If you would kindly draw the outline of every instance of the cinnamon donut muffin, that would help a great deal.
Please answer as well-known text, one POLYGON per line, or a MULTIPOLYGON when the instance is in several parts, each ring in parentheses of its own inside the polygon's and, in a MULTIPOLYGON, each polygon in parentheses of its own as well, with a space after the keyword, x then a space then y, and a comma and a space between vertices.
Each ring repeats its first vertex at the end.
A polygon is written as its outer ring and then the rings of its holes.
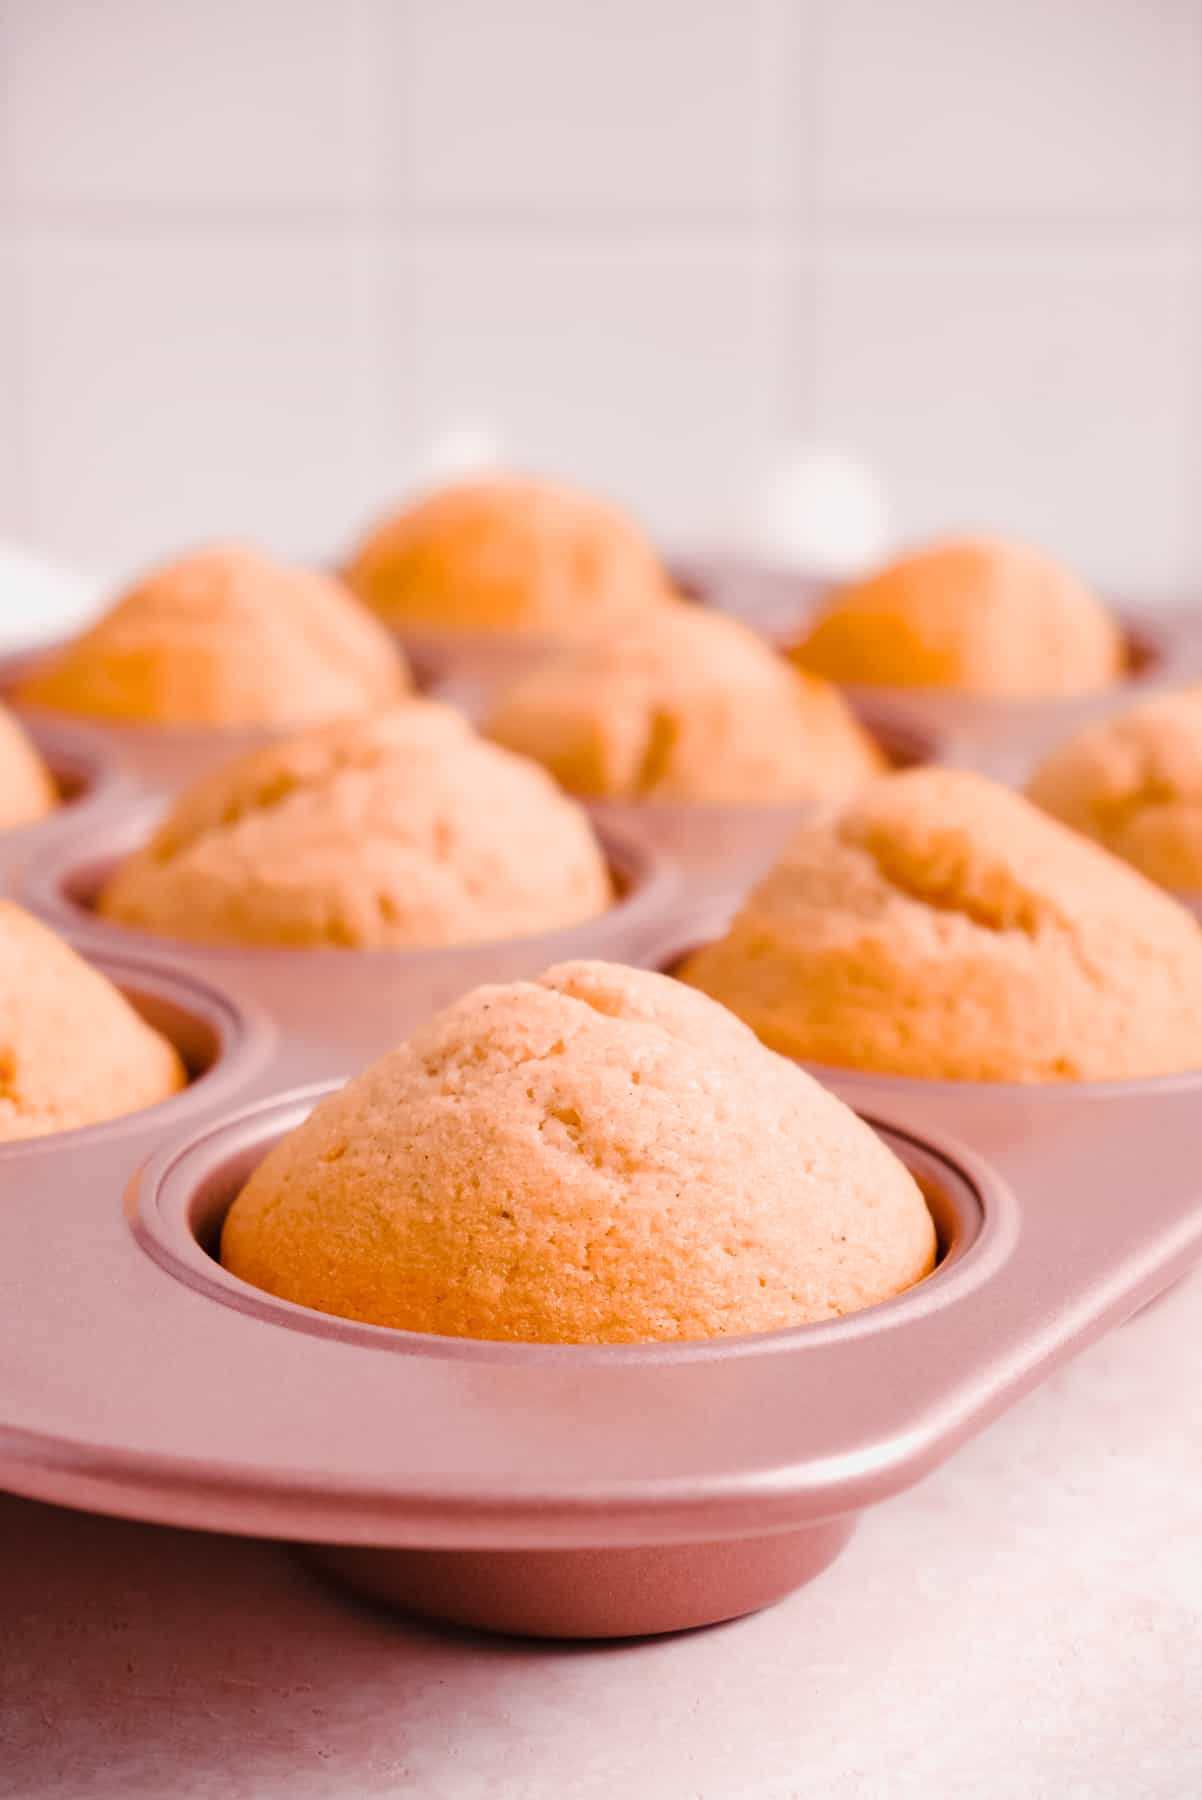
POLYGON ((997 539, 971 537, 939 543, 896 560, 868 579, 844 589, 823 610, 793 654, 800 666, 840 683, 948 689, 1013 700, 1065 697, 1105 688, 1122 677, 1125 645, 1118 625, 1095 595, 1071 572, 1037 549, 997 539))
POLYGON ((568 790, 586 797, 759 804, 794 801, 853 788, 884 768, 884 759, 834 687, 791 667, 748 627, 728 616, 673 601, 660 607, 629 633, 591 640, 569 659, 543 665, 503 693, 483 728, 491 738, 541 761, 568 790))
POLYGON ((481 740, 454 709, 414 699, 388 711, 329 727, 254 752, 205 776, 179 798, 147 846, 118 869, 99 897, 99 911, 111 920, 192 940, 267 946, 377 948, 463 944, 535 934, 594 918, 610 904, 612 891, 604 856, 585 815, 536 765, 481 740))
POLYGON ((20 700, 102 720, 159 725, 228 728, 297 726, 355 715, 392 701, 410 685, 405 665, 390 636, 337 580, 316 571, 287 566, 244 546, 217 544, 195 551, 153 571, 56 656, 33 671, 17 691, 20 700))
POLYGON ((549 969, 538 981, 476 988, 327 1100, 258 1166, 227 1215, 220 1246, 224 1266, 260 1289, 327 1313, 395 1328, 476 1338, 574 1343, 616 1343, 697 1338, 765 1331, 847 1314, 901 1292, 931 1271, 936 1236, 923 1196, 902 1163, 847 1107, 794 1066, 768 1053, 730 1013, 662 976, 605 963, 575 962, 549 969))
POLYGON ((5 707, 0 706, 0 830, 7 830, 33 823, 49 814, 58 805, 58 794, 51 774, 21 725, 5 707))
POLYGON ((619 510, 586 493, 543 480, 498 475, 446 487, 393 514, 368 533, 349 561, 346 577, 354 591, 394 627, 453 633, 518 633, 560 637, 638 615, 666 597, 669 585, 652 548, 635 524, 619 510))
POLYGON ((0 1141, 7 1142, 98 1123, 144 1108, 169 1097, 185 1085, 186 1073, 173 1045, 145 1023, 113 985, 45 927, 14 904, 0 900, 0 1141))
POLYGON ((1146 1077, 1202 1067, 1202 932, 1187 912, 1132 870, 1011 792, 973 773, 922 768, 883 778, 801 828, 777 866, 752 893, 724 937, 685 960, 680 976, 735 1010, 772 1048, 807 1061, 921 1077, 1036 1082, 1146 1077))
POLYGON ((1202 685, 1151 699, 1084 731, 1047 756, 1027 785, 1028 797, 1050 814, 1091 838, 1165 888, 1202 895, 1202 685))

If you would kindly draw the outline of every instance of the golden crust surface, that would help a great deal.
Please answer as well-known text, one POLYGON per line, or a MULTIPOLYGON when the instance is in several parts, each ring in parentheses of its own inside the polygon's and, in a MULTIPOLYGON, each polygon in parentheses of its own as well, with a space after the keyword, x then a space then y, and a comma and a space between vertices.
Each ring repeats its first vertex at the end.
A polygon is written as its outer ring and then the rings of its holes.
POLYGON ((841 591, 825 607, 792 655, 801 667, 844 684, 946 688, 1012 700, 1050 698, 1099 690, 1120 679, 1124 666, 1124 642, 1116 620, 1080 579, 1044 553, 1020 544, 987 538, 966 538, 939 543, 899 559, 872 576, 841 591))
POLYGON ((109 980, 33 917, 8 901, 0 901, 0 1141, 13 1141, 97 1123, 127 1114, 167 1098, 185 1085, 187 1075, 173 1046, 143 1020, 109 980))
POLYGON ((411 685, 404 660, 388 633, 338 580, 317 571, 284 565, 242 545, 218 543, 190 553, 150 573, 58 654, 32 671, 18 690, 23 701, 95 718, 146 724, 230 728, 297 726, 352 716, 392 701, 411 685))
POLYGON ((800 829, 778 864, 751 894, 725 936, 686 959, 681 977, 731 1007, 777 1050, 810 1062, 936 1078, 1035 1082, 1143 1077, 1202 1067, 1202 934, 1190 914, 1131 869, 1011 792, 973 773, 922 768, 884 778, 800 829))
POLYGON ((21 724, 7 708, 0 706, 0 830, 8 830, 36 822, 51 813, 59 803, 59 796, 49 770, 21 724))
POLYGON ((411 700, 389 710, 271 745, 212 772, 179 798, 148 844, 115 872, 99 899, 100 912, 117 922, 195 940, 303 947, 379 948, 466 943, 530 935, 582 922, 601 913, 613 898, 606 861, 585 815, 538 766, 478 738, 460 714, 434 702, 411 700))
POLYGON ((1051 815, 1096 841, 1163 887, 1193 896, 1202 895, 1202 686, 1157 696, 1121 714, 1090 727, 1054 751, 1041 764, 1027 786, 1028 797, 1051 815))
POLYGON ((475 989, 326 1101, 256 1169, 226 1218, 220 1255, 228 1269, 262 1289, 322 1311, 395 1328, 490 1339, 621 1343, 757 1332, 838 1316, 895 1295, 930 1272, 936 1250, 933 1225, 921 1192, 899 1160, 848 1108, 795 1067, 769 1053, 729 1013, 665 977, 598 962, 552 968, 536 981, 475 989))
POLYGON ((365 602, 396 627, 451 632, 515 632, 560 637, 639 613, 661 602, 669 592, 666 577, 649 542, 626 514, 592 495, 555 483, 526 477, 499 476, 447 486, 389 516, 367 533, 353 554, 346 570, 348 583, 365 602))
POLYGON ((544 763, 567 790, 589 797, 758 804, 797 801, 854 788, 884 768, 883 757, 834 686, 793 668, 749 628, 733 618, 674 601, 649 616, 635 629, 594 641, 522 678, 501 695, 484 727, 489 736, 544 763))

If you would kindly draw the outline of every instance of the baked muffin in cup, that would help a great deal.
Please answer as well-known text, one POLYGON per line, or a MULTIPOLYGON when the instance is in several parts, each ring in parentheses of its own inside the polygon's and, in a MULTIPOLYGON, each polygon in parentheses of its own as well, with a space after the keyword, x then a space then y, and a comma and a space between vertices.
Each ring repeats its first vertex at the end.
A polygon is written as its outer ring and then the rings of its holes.
POLYGON ((541 761, 565 788, 586 802, 597 818, 634 822, 677 859, 693 886, 743 888, 773 859, 797 822, 822 797, 853 790, 886 767, 885 757, 834 686, 792 668, 754 631, 731 617, 673 601, 621 636, 594 637, 536 668, 483 703, 483 728, 492 739, 541 761))
POLYGON ((0 900, 0 1144, 105 1122, 168 1099, 185 1085, 187 1076, 175 1047, 143 1020, 110 981, 39 921, 11 902, 0 900))
POLYGON ((1197 911, 1202 911, 1202 685, 1156 696, 1087 728, 1050 753, 1031 774, 1026 787, 1027 796, 1046 812, 1105 847, 1197 911))
POLYGON ((829 679, 892 716, 999 753, 995 761, 979 754, 978 765, 1012 779, 1012 758, 1047 748, 1079 725, 1122 704, 1129 682, 1160 680, 1160 669, 1143 667, 1147 656, 1112 610, 1070 569, 1033 547, 993 536, 965 536, 943 539, 902 556, 819 602, 790 653, 799 666, 829 679))
POLYGON ((275 1295, 327 1313, 409 1331, 541 1343, 653 1342, 761 1332, 843 1315, 899 1293, 930 1272, 937 1252, 933 1222, 913 1177, 865 1124, 802 1071, 765 1051, 730 1013, 662 976, 602 962, 560 964, 534 980, 473 990, 331 1097, 259 1164, 224 1220, 220 1256, 231 1273, 275 1295))
POLYGON ((588 632, 619 632, 664 601, 671 593, 669 580, 644 533, 622 510, 587 492, 544 479, 508 474, 475 478, 438 489, 391 513, 364 535, 345 565, 348 584, 400 636, 421 675, 428 681, 467 671, 488 676, 517 672, 548 648, 588 632))
POLYGON ((65 717, 117 748, 132 768, 157 785, 175 786, 249 746, 305 726, 362 714, 398 698, 410 685, 408 670, 394 641, 337 580, 321 572, 285 565, 241 544, 213 544, 187 554, 152 571, 122 595, 84 632, 60 648, 25 659, 9 678, 10 699, 33 717, 65 717))
POLYGON ((6 707, 0 705, 0 834, 38 822, 48 816, 58 804, 59 797, 52 773, 22 724, 6 707))
POLYGON ((535 974, 551 954, 610 954, 638 959, 662 928, 672 883, 660 857, 628 833, 595 834, 584 812, 538 766, 484 741, 451 708, 416 699, 363 720, 346 722, 258 751, 202 779, 162 818, 141 808, 105 834, 83 835, 30 868, 26 886, 29 902, 53 920, 87 930, 108 946, 168 944, 173 961, 256 1000, 286 1032, 295 1077, 342 1070, 394 1044, 416 1023, 479 980, 535 974))
POLYGON ((679 975, 739 1013, 771 1047, 810 1064, 937 1082, 1034 1084, 1136 1081, 1202 1069, 1202 934, 1189 914, 1135 871, 999 785, 970 772, 923 768, 883 778, 800 828, 777 865, 749 896, 724 936, 686 956, 679 975))

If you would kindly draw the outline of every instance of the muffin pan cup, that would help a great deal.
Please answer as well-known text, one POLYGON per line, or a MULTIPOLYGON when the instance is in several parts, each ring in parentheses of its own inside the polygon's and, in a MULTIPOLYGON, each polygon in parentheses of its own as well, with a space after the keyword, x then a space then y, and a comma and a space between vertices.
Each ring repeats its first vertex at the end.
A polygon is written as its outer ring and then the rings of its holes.
POLYGON ((410 665, 419 691, 430 692, 449 682, 480 682, 490 687, 513 680, 548 661, 554 661, 571 653, 572 639, 531 632, 440 631, 392 627, 393 635, 410 665))
POLYGON ((48 923, 111 954, 134 953, 157 956, 254 1002, 289 1041, 288 1081, 313 1080, 354 1070, 401 1042, 422 1021, 475 985, 534 977, 554 962, 586 957, 638 963, 661 934, 677 893, 674 873, 662 857, 629 827, 608 826, 598 834, 621 892, 615 904, 598 917, 562 929, 514 939, 457 946, 388 950, 262 947, 198 943, 101 919, 91 906, 104 879, 123 858, 146 841, 161 812, 161 801, 146 800, 129 806, 93 830, 76 833, 28 861, 18 898, 48 923))
POLYGON ((233 728, 164 725, 92 718, 27 702, 16 697, 17 686, 37 663, 47 660, 57 645, 36 652, 0 658, 0 696, 39 741, 43 733, 70 733, 74 741, 95 758, 113 759, 144 788, 164 795, 178 792, 209 771, 251 751, 294 737, 307 728, 304 721, 271 727, 233 728))
POLYGON ((59 793, 59 805, 46 816, 22 826, 0 830, 0 894, 15 894, 27 861, 115 814, 138 794, 136 783, 114 751, 88 734, 60 724, 32 723, 23 721, 52 776, 59 793))
MULTIPOLYGON (((550 1636, 630 1635, 697 1626, 762 1606, 819 1572, 844 1545, 860 1512, 909 1486, 1072 1352, 1146 1303, 1202 1255, 1202 1183, 1195 1155, 1199 1078, 1081 1090, 965 1090, 829 1075, 831 1085, 864 1112, 924 1184, 939 1226, 944 1258, 931 1278, 893 1300, 840 1320, 752 1337, 645 1346, 539 1346, 413 1335, 324 1316, 251 1288, 223 1270, 211 1254, 225 1209, 257 1161, 329 1089, 306 1089, 172 1131, 139 1170, 144 1141, 84 1133, 0 1153, 0 1199, 8 1224, 0 1328, 0 1483, 30 1497, 157 1522, 290 1539, 359 1591, 456 1624, 550 1636)), ((285 1041, 271 1071, 277 1082, 289 1067, 285 1041)))

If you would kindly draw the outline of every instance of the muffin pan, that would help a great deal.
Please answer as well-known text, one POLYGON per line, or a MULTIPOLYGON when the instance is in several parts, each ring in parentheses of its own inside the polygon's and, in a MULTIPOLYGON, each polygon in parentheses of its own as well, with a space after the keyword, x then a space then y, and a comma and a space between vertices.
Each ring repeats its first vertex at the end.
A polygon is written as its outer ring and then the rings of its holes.
POLYGON ((677 887, 671 866, 634 831, 616 824, 599 832, 619 898, 602 915, 573 926, 520 938, 444 947, 385 950, 260 947, 193 942, 127 926, 98 916, 92 904, 108 872, 147 840, 163 809, 154 798, 126 806, 95 830, 82 831, 30 859, 17 898, 56 929, 113 954, 129 952, 165 956, 175 965, 261 1004, 289 1041, 288 1079, 294 1082, 350 1072, 404 1040, 414 1027, 458 995, 481 983, 532 977, 555 962, 583 957, 638 963, 660 936, 677 887))
POLYGON ((1038 1087, 922 1081, 828 1069, 819 1075, 877 1128, 925 1187, 942 1248, 936 1272, 902 1296, 844 1319, 751 1337, 625 1347, 495 1343, 392 1331, 317 1314, 243 1284, 212 1255, 226 1208, 252 1168, 342 1074, 362 1064, 457 990, 584 954, 668 967, 725 921, 699 881, 673 902, 655 856, 617 826, 605 841, 628 898, 594 926, 511 944, 432 953, 280 952, 196 946, 103 923, 86 909, 104 870, 146 836, 157 807, 130 803, 36 851, 22 892, 177 1042, 196 1078, 182 1095, 105 1125, 0 1147, 0 1203, 8 1223, 0 1314, 0 1485, 36 1499, 164 1523, 289 1540, 352 1588, 432 1617, 485 1628, 564 1637, 653 1633, 716 1621, 765 1605, 818 1573, 845 1545, 861 1511, 910 1486, 1077 1348, 1140 1308, 1202 1256, 1202 1183, 1195 1148, 1202 1073, 1145 1082, 1038 1087))
MULTIPOLYGON (((1194 1155, 1199 1079, 1073 1090, 982 1090, 831 1076, 923 1182, 939 1227, 943 1257, 931 1278, 894 1300, 841 1320, 749 1338, 639 1347, 503 1345, 390 1331, 315 1314, 245 1286, 222 1270, 210 1253, 226 1207, 251 1168, 326 1090, 312 1088, 227 1111, 166 1130, 168 1106, 202 1099, 204 1088, 128 1121, 0 1151, 0 1200, 9 1223, 0 1332, 5 1370, 0 1479, 28 1496, 167 1523, 293 1539, 357 1589, 442 1619, 493 1629, 572 1637, 654 1632, 717 1621, 767 1603, 817 1573, 843 1547, 861 1510, 908 1486, 1074 1349, 1147 1302, 1202 1253, 1202 1205, 1194 1155)), ((287 1079, 287 1042, 246 1084, 261 1089, 287 1079)))

